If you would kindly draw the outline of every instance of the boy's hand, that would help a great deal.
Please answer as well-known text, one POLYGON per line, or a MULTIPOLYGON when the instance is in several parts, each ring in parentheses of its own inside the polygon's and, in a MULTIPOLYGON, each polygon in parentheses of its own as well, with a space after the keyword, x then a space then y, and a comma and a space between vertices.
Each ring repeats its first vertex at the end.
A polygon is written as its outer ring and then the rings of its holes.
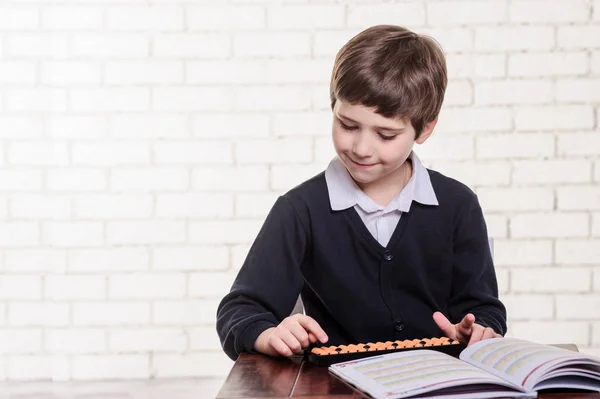
POLYGON ((457 340, 468 345, 485 339, 502 337, 501 335, 496 333, 492 328, 482 326, 475 323, 475 316, 469 312, 458 324, 453 324, 440 312, 435 312, 433 318, 438 326, 447 337, 457 340))
POLYGON ((285 319, 276 327, 269 328, 259 335, 254 345, 256 351, 272 356, 290 356, 296 353, 300 353, 302 350, 318 340, 322 343, 327 342, 328 338, 325 332, 313 318, 302 314, 295 314, 285 319))

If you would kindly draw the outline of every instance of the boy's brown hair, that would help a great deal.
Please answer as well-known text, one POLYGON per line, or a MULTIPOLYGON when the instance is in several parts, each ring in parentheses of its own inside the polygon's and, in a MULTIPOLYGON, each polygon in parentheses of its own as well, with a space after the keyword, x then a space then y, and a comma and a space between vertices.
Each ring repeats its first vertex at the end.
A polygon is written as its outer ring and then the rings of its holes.
POLYGON ((332 109, 337 99, 352 103, 375 108, 377 113, 387 118, 408 118, 411 122, 418 138, 426 124, 436 119, 441 109, 447 84, 446 62, 442 49, 436 41, 429 37, 417 34, 403 27, 391 25, 378 25, 367 29, 355 36, 339 50, 335 60, 330 85, 330 97, 332 109))

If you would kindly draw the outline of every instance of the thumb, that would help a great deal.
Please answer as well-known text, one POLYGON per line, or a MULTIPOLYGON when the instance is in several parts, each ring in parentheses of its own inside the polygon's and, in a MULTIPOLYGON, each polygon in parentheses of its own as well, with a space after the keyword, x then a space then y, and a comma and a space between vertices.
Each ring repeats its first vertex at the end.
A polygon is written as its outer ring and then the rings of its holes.
POLYGON ((432 315, 434 320, 437 325, 447 337, 453 340, 457 339, 456 336, 456 330, 454 325, 440 312, 436 312, 432 315))
POLYGON ((472 332, 472 328, 475 321, 475 316, 470 313, 464 316, 464 317, 461 321, 457 326, 458 331, 464 336, 469 338, 472 332))

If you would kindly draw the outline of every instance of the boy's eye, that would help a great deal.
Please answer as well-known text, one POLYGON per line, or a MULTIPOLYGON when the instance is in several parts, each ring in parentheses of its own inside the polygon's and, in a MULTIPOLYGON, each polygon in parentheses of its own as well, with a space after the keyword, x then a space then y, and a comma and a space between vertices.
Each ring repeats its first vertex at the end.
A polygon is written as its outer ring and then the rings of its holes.
POLYGON ((395 139, 396 135, 387 136, 383 134, 379 133, 378 132, 378 136, 383 140, 391 140, 395 139))
POLYGON ((341 121, 340 120, 340 124, 343 129, 346 130, 351 131, 356 130, 359 128, 356 126, 350 126, 345 124, 341 121))

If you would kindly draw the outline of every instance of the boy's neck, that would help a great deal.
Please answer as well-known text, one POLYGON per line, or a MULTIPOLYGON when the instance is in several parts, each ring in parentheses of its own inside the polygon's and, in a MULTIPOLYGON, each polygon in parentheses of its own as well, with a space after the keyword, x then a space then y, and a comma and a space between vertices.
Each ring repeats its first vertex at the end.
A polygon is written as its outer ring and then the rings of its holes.
POLYGON ((409 157, 397 170, 389 174, 378 180, 368 184, 359 184, 359 186, 363 192, 377 204, 385 207, 402 191, 412 176, 413 170, 412 162, 409 157))

